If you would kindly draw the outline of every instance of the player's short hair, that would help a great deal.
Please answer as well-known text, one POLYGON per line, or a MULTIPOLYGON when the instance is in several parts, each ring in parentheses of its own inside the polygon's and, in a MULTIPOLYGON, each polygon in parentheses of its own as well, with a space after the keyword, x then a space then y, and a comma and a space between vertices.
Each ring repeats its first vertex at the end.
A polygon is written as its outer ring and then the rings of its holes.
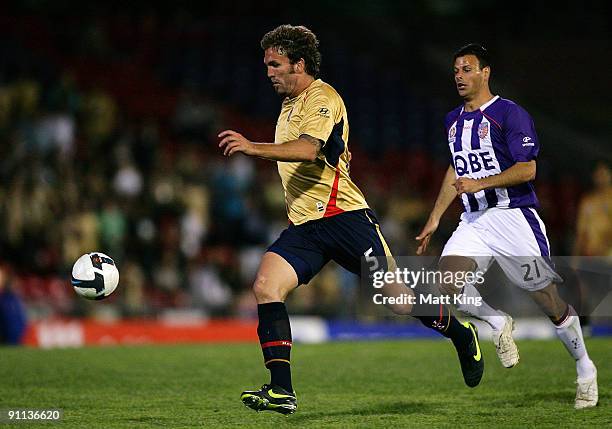
POLYGON ((306 73, 316 78, 319 74, 321 62, 321 55, 318 49, 319 42, 315 34, 310 30, 303 26, 296 26, 285 24, 278 27, 264 35, 261 41, 261 46, 263 50, 270 48, 274 48, 278 50, 279 54, 287 56, 291 64, 296 64, 302 57, 304 60, 306 73))
POLYGON ((453 61, 460 57, 468 55, 473 55, 477 57, 481 70, 485 67, 491 67, 490 55, 488 51, 485 47, 480 44, 475 43, 471 43, 462 47, 454 54, 453 61))

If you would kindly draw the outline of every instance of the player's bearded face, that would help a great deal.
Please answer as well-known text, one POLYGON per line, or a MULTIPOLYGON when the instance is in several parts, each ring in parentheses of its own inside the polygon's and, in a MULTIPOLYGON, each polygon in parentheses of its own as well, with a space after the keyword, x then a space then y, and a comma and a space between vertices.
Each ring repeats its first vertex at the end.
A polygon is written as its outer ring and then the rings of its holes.
POLYGON ((279 53, 277 49, 269 48, 265 50, 264 62, 267 67, 267 75, 274 89, 279 96, 284 97, 289 96, 293 91, 296 85, 297 76, 295 73, 295 65, 290 63, 288 57, 279 53))
POLYGON ((294 89, 296 84, 295 79, 296 78, 295 74, 294 65, 288 63, 288 70, 282 73, 283 74, 278 74, 273 82, 273 86, 278 95, 282 97, 290 96, 294 89))
POLYGON ((455 60, 454 69, 454 74, 457 91, 462 98, 467 99, 473 98, 486 86, 486 75, 480 67, 479 62, 477 57, 473 55, 467 55, 465 56, 459 57, 455 60))

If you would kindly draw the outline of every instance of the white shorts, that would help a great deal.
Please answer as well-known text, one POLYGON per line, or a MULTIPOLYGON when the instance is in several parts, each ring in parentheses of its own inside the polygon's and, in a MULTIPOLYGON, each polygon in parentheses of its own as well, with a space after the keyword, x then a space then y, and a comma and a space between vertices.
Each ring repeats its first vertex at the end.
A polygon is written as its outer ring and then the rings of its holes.
POLYGON ((550 249, 545 226, 535 210, 531 208, 492 208, 481 211, 473 212, 464 212, 461 216, 461 221, 443 249, 442 256, 455 255, 470 257, 476 261, 479 271, 485 272, 496 260, 507 277, 516 285, 528 291, 535 291, 543 288, 552 282, 562 282, 550 259, 550 249))

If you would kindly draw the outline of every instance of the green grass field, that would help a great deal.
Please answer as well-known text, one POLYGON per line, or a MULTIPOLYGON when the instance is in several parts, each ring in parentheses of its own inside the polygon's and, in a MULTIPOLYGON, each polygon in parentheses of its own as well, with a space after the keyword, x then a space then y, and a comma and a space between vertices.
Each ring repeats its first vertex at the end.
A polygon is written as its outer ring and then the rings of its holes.
POLYGON ((209 345, 110 347, 54 350, 41 350, 22 348, 0 348, 0 408, 62 408, 65 415, 60 423, 15 424, 11 427, 104 428, 281 427, 517 427, 610 427, 612 420, 610 402, 612 339, 589 339, 588 346, 599 371, 600 405, 594 409, 574 411, 574 365, 559 341, 520 341, 521 361, 515 369, 505 370, 497 360, 491 343, 482 344, 487 366, 482 384, 473 390, 464 386, 452 344, 445 341, 352 342, 294 346, 293 350, 294 386, 298 394, 299 406, 297 414, 288 417, 271 413, 257 413, 244 407, 238 399, 243 388, 257 387, 268 380, 257 345, 209 345))

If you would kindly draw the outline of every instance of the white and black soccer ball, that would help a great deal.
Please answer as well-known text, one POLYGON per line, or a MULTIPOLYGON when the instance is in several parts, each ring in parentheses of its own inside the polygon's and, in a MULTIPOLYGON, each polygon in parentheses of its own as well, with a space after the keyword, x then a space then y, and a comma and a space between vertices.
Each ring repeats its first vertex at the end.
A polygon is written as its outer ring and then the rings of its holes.
POLYGON ((77 259, 72 269, 72 274, 71 283, 76 293, 82 297, 92 300, 100 300, 109 296, 117 287, 119 280, 119 273, 114 261, 108 255, 98 252, 94 252, 85 254, 77 259))

